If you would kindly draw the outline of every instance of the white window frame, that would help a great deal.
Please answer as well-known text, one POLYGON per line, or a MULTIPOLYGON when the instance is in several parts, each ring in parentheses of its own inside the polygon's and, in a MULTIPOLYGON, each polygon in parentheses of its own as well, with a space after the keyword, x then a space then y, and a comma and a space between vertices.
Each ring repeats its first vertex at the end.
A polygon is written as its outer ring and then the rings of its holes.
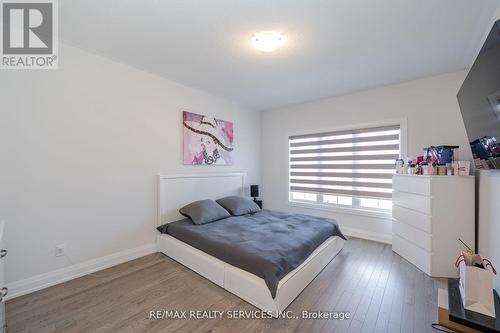
MULTIPOLYGON (((364 216, 386 218, 390 218, 392 214, 392 210, 371 209, 367 207, 351 206, 347 206, 336 204, 329 204, 317 201, 311 202, 295 200, 291 200, 290 183, 290 160, 289 137, 296 135, 305 135, 317 133, 350 130, 356 130, 360 128, 365 128, 398 125, 400 126, 400 156, 404 159, 407 155, 407 118, 400 118, 398 119, 390 119, 381 121, 357 124, 331 128, 319 128, 293 132, 288 133, 285 138, 287 157, 286 194, 287 196, 286 201, 289 207, 293 207, 310 209, 364 216)), ((353 197, 353 200, 359 200, 359 198, 353 197)))

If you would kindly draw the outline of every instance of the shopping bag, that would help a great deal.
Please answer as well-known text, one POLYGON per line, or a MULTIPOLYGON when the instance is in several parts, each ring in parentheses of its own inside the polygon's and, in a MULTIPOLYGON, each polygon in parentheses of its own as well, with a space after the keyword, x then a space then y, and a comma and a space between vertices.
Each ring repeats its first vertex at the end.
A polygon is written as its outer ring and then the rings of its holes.
POLYGON ((483 314, 491 317, 495 317, 495 308, 494 304, 492 280, 495 272, 493 267, 487 259, 481 260, 481 266, 473 265, 470 266, 465 263, 470 261, 464 258, 468 255, 463 253, 461 256, 464 260, 457 259, 457 263, 460 270, 460 281, 459 286, 463 305, 465 309, 483 314), (491 270, 487 268, 491 266, 491 270))

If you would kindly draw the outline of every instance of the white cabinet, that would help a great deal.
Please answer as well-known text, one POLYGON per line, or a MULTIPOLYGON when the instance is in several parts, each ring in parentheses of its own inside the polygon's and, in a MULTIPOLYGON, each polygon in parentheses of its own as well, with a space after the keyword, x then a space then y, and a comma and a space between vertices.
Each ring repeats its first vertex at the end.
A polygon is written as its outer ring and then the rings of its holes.
MULTIPOLYGON (((500 206, 500 170, 478 170, 475 175, 479 178, 478 185, 478 240, 479 254, 491 260, 497 271, 500 271, 500 206)), ((500 273, 493 277, 494 288, 500 293, 500 273)))
POLYGON ((454 265, 455 260, 461 251, 466 250, 458 238, 465 242, 474 249, 475 244, 474 229, 475 214, 474 209, 475 198, 474 194, 475 186, 473 176, 441 176, 407 175, 398 174, 393 176, 393 250, 430 276, 439 277, 458 277, 458 272, 454 265))

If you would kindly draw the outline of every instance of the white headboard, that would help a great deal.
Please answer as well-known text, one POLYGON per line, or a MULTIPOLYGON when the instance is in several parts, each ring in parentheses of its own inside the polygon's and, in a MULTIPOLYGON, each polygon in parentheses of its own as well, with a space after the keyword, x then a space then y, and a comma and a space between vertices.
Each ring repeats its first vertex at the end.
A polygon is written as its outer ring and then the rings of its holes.
POLYGON ((244 195, 245 173, 217 173, 219 174, 171 175, 158 175, 157 193, 158 200, 157 207, 157 225, 173 222, 183 218, 183 216, 178 212, 180 208, 194 201, 205 199, 211 199, 215 200, 226 196, 235 195, 244 195))

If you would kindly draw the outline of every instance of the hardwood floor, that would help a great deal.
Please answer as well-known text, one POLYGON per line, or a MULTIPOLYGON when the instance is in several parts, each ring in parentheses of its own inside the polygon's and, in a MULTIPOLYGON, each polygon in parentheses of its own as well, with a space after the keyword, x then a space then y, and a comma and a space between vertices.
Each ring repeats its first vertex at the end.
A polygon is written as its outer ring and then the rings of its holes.
POLYGON ((226 332, 399 332, 409 333, 432 332, 431 325, 437 318, 437 287, 444 287, 444 280, 431 278, 391 251, 391 246, 359 239, 351 238, 341 252, 316 278, 287 309, 300 317, 303 310, 348 311, 352 316, 349 320, 273 319, 221 319, 149 319, 149 312, 155 310, 189 310, 249 311, 258 310, 252 306, 160 253, 150 255, 28 295, 8 301, 6 307, 9 332, 226 332))

